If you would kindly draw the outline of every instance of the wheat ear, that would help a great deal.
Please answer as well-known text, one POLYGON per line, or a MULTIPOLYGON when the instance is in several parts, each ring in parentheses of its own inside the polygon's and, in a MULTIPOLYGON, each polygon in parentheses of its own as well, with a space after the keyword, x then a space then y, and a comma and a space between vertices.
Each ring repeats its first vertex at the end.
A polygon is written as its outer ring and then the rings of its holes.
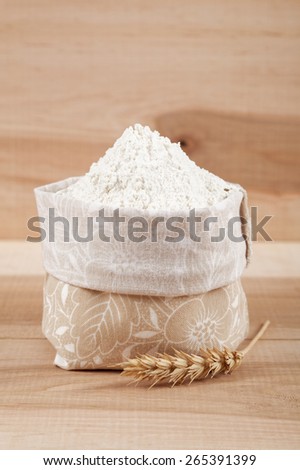
POLYGON ((187 381, 191 382, 209 377, 213 378, 216 375, 222 373, 229 374, 234 370, 239 367, 244 357, 261 337, 271 322, 266 321, 261 327, 256 335, 245 348, 239 351, 231 351, 227 349, 219 350, 216 348, 205 350, 201 349, 199 355, 189 354, 174 349, 174 355, 164 353, 160 353, 155 356, 147 354, 141 355, 117 365, 123 369, 121 375, 132 377, 134 383, 139 383, 146 380, 152 382, 151 387, 165 380, 173 386, 187 381))

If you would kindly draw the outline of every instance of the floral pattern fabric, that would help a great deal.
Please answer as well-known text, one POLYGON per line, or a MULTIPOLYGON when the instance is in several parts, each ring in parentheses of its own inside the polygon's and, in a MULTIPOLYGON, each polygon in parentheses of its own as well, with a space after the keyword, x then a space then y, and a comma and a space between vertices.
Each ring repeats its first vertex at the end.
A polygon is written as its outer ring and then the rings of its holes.
MULTIPOLYGON (((106 235, 112 239, 109 243, 100 239, 98 235, 99 227, 95 224, 93 240, 88 242, 79 242, 73 239, 70 229, 70 241, 64 241, 64 227, 61 221, 55 224, 55 236, 53 242, 46 238, 42 243, 43 258, 45 270, 60 280, 76 286, 95 290, 125 294, 160 296, 176 296, 200 294, 229 284, 239 279, 250 257, 250 225, 245 191, 237 184, 237 190, 230 193, 227 198, 213 206, 195 211, 195 216, 204 220, 210 217, 218 221, 210 224, 208 232, 201 226, 197 235, 201 237, 201 242, 193 241, 190 236, 188 222, 184 227, 186 235, 182 241, 175 243, 163 241, 171 234, 163 223, 158 225, 158 242, 153 242, 149 237, 141 243, 134 242, 125 237, 124 243, 113 239, 113 224, 108 224, 106 235), (222 241, 212 242, 210 236, 217 235, 222 228, 228 229, 230 219, 234 221, 234 240, 226 234, 222 241), (241 223, 241 218, 248 221, 245 225, 241 223)), ((78 178, 70 178, 63 181, 36 188, 35 192, 39 216, 44 218, 44 224, 46 231, 49 223, 49 209, 55 209, 55 217, 63 217, 71 224, 75 217, 78 221, 79 232, 83 237, 87 230, 87 216, 95 220, 103 206, 94 203, 90 204, 76 200, 64 192, 67 187, 75 182, 78 178)), ((133 216, 143 216, 150 226, 154 218, 161 217, 167 218, 175 215, 187 219, 189 212, 181 210, 175 214, 167 211, 120 209, 120 217, 125 217, 125 223, 133 216)), ((105 216, 113 216, 113 209, 105 207, 105 216)))
POLYGON ((44 293, 43 331, 56 350, 55 364, 65 369, 96 369, 117 368, 116 364, 142 353, 171 352, 175 349, 197 354, 201 348, 225 347, 235 350, 248 334, 248 312, 246 298, 240 280, 223 287, 203 294, 175 297, 131 295, 103 292, 77 287, 61 281, 48 274, 45 279, 44 293))

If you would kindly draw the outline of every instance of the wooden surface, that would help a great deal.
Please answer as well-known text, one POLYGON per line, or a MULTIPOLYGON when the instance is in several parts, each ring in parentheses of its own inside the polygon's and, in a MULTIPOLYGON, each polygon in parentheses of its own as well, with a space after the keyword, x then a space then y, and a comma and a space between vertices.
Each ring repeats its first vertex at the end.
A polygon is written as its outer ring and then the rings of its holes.
POLYGON ((271 237, 277 240, 300 240, 300 220, 295 215, 300 203, 299 156, 300 90, 299 86, 300 62, 300 3, 294 0, 219 0, 215 1, 179 0, 124 0, 115 2, 51 0, 0 0, 1 21, 0 26, 0 238, 23 238, 27 235, 26 222, 36 211, 32 190, 35 186, 86 172, 92 162, 99 158, 128 125, 138 122, 151 125, 175 140, 181 140, 187 152, 195 161, 227 179, 244 184, 249 191, 251 205, 259 205, 260 215, 275 214, 269 225, 271 237))
POLYGON ((0 242, 0 448, 8 449, 145 449, 156 448, 179 449, 224 448, 247 449, 297 449, 300 441, 300 315, 300 243, 270 243, 255 245, 253 261, 246 273, 243 282, 249 301, 251 326, 250 337, 264 320, 270 319, 272 323, 264 337, 249 354, 240 369, 231 376, 222 376, 186 387, 169 388, 164 386, 148 390, 143 386, 127 387, 128 380, 121 377, 118 372, 67 372, 53 366, 54 351, 41 332, 42 293, 43 273, 40 256, 40 246, 18 242, 0 242))

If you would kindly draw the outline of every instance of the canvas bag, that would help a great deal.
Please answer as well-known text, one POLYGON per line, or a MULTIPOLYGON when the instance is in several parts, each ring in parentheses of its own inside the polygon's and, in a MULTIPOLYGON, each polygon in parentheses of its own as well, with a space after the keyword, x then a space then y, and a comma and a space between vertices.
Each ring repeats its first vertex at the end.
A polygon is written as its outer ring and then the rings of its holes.
MULTIPOLYGON (((217 222, 208 233, 202 229, 196 234, 201 236, 201 244, 191 240, 188 225, 184 225, 186 237, 179 243, 164 242, 167 232, 165 226, 158 227, 157 241, 146 240, 142 243, 134 243, 125 236, 125 242, 115 241, 111 226, 106 233, 112 240, 108 243, 100 239, 95 231, 92 241, 79 243, 70 234, 70 240, 65 242, 63 224, 56 230, 54 240, 45 239, 42 246, 44 264, 47 274, 44 289, 43 331, 56 350, 55 364, 65 369, 92 369, 115 368, 117 363, 141 353, 172 352, 174 348, 197 354, 201 348, 217 347, 234 349, 246 337, 248 329, 248 314, 246 298, 239 279, 250 258, 250 228, 245 190, 237 185, 237 189, 224 200, 211 207, 198 210, 195 215, 204 219, 216 216, 217 222), (237 219, 235 236, 240 238, 238 244, 227 237, 214 244, 207 235, 215 235, 233 218, 237 219)), ((98 217, 101 205, 78 201, 65 194, 65 189, 78 178, 71 178, 35 189, 39 217, 49 224, 49 209, 55 209, 55 217, 63 217, 70 222, 75 217, 78 221, 79 233, 86 234, 86 219, 98 217)), ((149 211, 122 209, 119 214, 127 221, 134 216, 142 216, 150 223, 156 216, 171 217, 175 214, 167 210, 149 211)), ((175 216, 182 216, 185 221, 188 211, 178 211, 175 216)), ((113 208, 105 207, 105 215, 113 216, 113 208)))

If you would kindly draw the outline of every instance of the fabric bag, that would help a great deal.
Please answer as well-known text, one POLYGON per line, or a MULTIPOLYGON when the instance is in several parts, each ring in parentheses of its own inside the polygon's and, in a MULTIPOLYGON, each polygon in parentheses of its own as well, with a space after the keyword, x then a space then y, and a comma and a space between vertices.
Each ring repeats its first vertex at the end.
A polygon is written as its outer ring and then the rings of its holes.
POLYGON ((241 274, 249 261, 251 252, 250 235, 250 224, 245 190, 236 184, 236 190, 229 193, 227 198, 216 204, 193 212, 195 217, 202 218, 197 231, 194 235, 187 218, 192 215, 189 211, 147 210, 120 209, 118 216, 125 220, 119 235, 124 241, 116 240, 113 224, 107 225, 105 240, 98 235, 104 216, 114 218, 114 208, 75 200, 65 190, 79 178, 70 178, 35 189, 38 212, 45 229, 46 236, 42 244, 43 259, 46 272, 44 291, 43 331, 56 350, 55 364, 65 369, 94 369, 117 368, 117 364, 138 354, 164 352, 172 353, 175 349, 197 354, 201 348, 224 348, 235 349, 248 333, 248 312, 246 298, 240 282, 241 274), (170 240, 170 230, 166 224, 153 224, 158 217, 165 221, 173 217, 180 218, 184 235, 180 241, 170 240), (126 230, 133 218, 143 219, 145 239, 141 242, 133 241, 126 230), (88 220, 94 222, 98 217, 98 226, 92 224, 91 239, 83 241, 88 232, 88 220), (55 217, 55 233, 50 232, 55 217), (76 221, 77 234, 72 230, 76 221), (153 226, 157 230, 153 241, 153 226), (195 241, 195 234, 202 242, 195 241))

